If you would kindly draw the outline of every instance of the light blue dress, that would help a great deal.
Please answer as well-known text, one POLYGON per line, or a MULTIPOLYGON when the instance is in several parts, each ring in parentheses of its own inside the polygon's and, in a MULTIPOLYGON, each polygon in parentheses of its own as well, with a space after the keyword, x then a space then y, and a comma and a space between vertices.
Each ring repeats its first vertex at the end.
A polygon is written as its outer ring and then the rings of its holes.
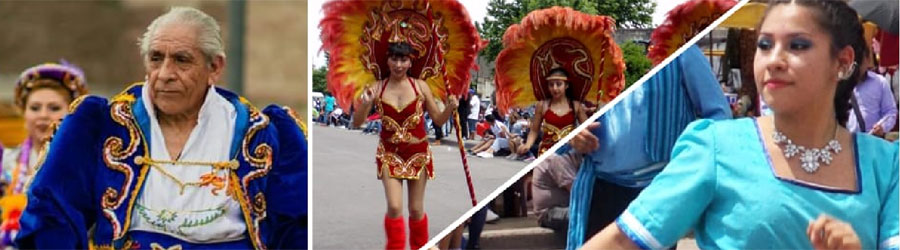
POLYGON ((690 124, 676 143, 670 163, 637 198, 617 220, 616 224, 631 240, 644 249, 659 249, 671 246, 693 228, 698 246, 703 249, 812 249, 806 233, 809 223, 824 213, 852 225, 862 244, 863 249, 898 249, 898 146, 869 135, 856 133, 853 137, 858 177, 858 191, 853 192, 831 189, 811 183, 781 179, 774 175, 770 157, 764 147, 755 119, 744 119, 721 121, 701 120, 690 124))

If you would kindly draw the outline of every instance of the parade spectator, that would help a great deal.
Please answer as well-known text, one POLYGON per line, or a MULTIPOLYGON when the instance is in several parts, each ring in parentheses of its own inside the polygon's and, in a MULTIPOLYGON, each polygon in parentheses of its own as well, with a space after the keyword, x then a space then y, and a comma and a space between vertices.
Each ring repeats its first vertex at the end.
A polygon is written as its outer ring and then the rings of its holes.
POLYGON ((506 125, 492 115, 486 115, 485 120, 491 125, 490 130, 494 137, 489 143, 483 143, 472 149, 472 152, 476 155, 483 158, 492 158, 495 156, 506 156, 510 154, 510 141, 507 139, 511 136, 506 125))
POLYGON ((569 222, 569 206, 571 189, 578 167, 581 163, 581 155, 570 151, 562 147, 561 154, 556 153, 552 154, 534 168, 531 186, 533 211, 537 215, 539 226, 552 229, 559 235, 565 237, 569 222))
POLYGON ((884 137, 885 133, 892 130, 896 122, 898 110, 896 103, 892 95, 891 90, 886 78, 870 70, 876 65, 872 53, 867 53, 860 65, 862 81, 854 88, 853 94, 858 106, 850 110, 849 120, 847 122, 847 129, 853 132, 865 132, 880 137, 884 137), (856 112, 858 107, 859 113, 856 112))
POLYGON ((330 92, 325 92, 324 105, 323 115, 324 113, 326 118, 326 124, 324 125, 332 125, 332 121, 328 119, 333 116, 331 114, 335 109, 335 104, 336 100, 334 96, 332 96, 330 92))
POLYGON ((474 139, 473 134, 469 132, 471 132, 470 128, 475 126, 474 125, 470 126, 468 118, 470 114, 471 110, 471 99, 474 95, 474 90, 470 89, 467 95, 460 99, 460 104, 457 110, 458 114, 457 116, 460 120, 459 125, 460 133, 463 139, 474 139))
POLYGON ((480 112, 482 109, 481 102, 480 98, 474 89, 470 89, 469 93, 470 97, 469 103, 470 111, 467 117, 468 126, 469 130, 469 139, 475 139, 476 125, 480 118, 480 112))

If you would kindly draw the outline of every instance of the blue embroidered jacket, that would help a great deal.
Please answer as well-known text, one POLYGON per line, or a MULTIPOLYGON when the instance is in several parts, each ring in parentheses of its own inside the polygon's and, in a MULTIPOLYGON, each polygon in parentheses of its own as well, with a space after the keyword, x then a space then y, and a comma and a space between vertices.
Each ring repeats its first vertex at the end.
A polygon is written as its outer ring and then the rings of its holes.
MULTIPOLYGON (((15 241, 19 248, 65 249, 104 248, 156 248, 163 242, 170 247, 177 243, 186 248, 204 247, 161 235, 149 241, 145 234, 137 241, 129 230, 136 198, 140 196, 149 167, 141 163, 140 157, 149 158, 149 142, 145 133, 150 131, 150 120, 142 102, 141 92, 142 84, 138 83, 109 100, 93 96, 82 97, 74 101, 70 107, 71 114, 64 119, 52 140, 27 194, 28 204, 20 220, 21 229, 15 241)), ((243 246, 257 248, 306 248, 307 229, 307 146, 302 125, 290 109, 272 105, 260 112, 241 97, 222 89, 217 89, 218 93, 234 105, 237 115, 230 156, 239 163, 239 168, 231 171, 228 190, 238 198, 246 227, 246 236, 241 245, 218 245, 222 247, 243 246)))

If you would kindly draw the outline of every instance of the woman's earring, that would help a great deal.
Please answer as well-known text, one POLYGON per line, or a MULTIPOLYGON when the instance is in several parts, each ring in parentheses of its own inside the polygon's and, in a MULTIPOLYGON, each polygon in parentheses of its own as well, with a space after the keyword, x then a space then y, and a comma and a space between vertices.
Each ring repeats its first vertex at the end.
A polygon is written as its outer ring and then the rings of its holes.
POLYGON ((846 80, 850 78, 856 70, 857 64, 858 63, 854 62, 844 71, 839 72, 838 75, 839 79, 844 80, 846 80))

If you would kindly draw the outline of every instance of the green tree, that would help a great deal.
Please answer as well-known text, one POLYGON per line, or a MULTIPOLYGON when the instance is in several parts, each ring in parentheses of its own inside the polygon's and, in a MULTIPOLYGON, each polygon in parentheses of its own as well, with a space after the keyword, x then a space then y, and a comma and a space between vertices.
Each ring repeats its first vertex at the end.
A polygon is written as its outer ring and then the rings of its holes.
POLYGON ((598 14, 612 17, 616 22, 618 28, 649 28, 652 23, 652 15, 657 4, 651 0, 591 0, 590 2, 594 3, 598 14))
POLYGON ((656 3, 651 0, 489 0, 487 15, 481 22, 476 22, 476 26, 482 38, 490 42, 479 54, 489 61, 493 61, 502 49, 502 37, 507 28, 513 24, 517 23, 531 11, 556 6, 566 6, 585 13, 610 16, 615 19, 618 28, 645 28, 651 26, 652 16, 656 3))
POLYGON ((313 92, 327 92, 327 74, 328 70, 326 66, 320 66, 320 67, 313 69, 312 82, 313 80, 313 92))
POLYGON ((502 38, 503 34, 508 27, 514 23, 518 23, 527 12, 520 2, 512 1, 508 2, 504 0, 491 0, 488 4, 487 15, 482 22, 476 22, 476 27, 482 38, 489 42, 487 46, 479 53, 489 61, 493 61, 502 49, 502 38))
POLYGON ((651 61, 646 56, 646 51, 645 46, 630 42, 625 42, 621 47, 626 65, 625 80, 626 80, 625 89, 629 87, 643 76, 653 66, 651 61))

